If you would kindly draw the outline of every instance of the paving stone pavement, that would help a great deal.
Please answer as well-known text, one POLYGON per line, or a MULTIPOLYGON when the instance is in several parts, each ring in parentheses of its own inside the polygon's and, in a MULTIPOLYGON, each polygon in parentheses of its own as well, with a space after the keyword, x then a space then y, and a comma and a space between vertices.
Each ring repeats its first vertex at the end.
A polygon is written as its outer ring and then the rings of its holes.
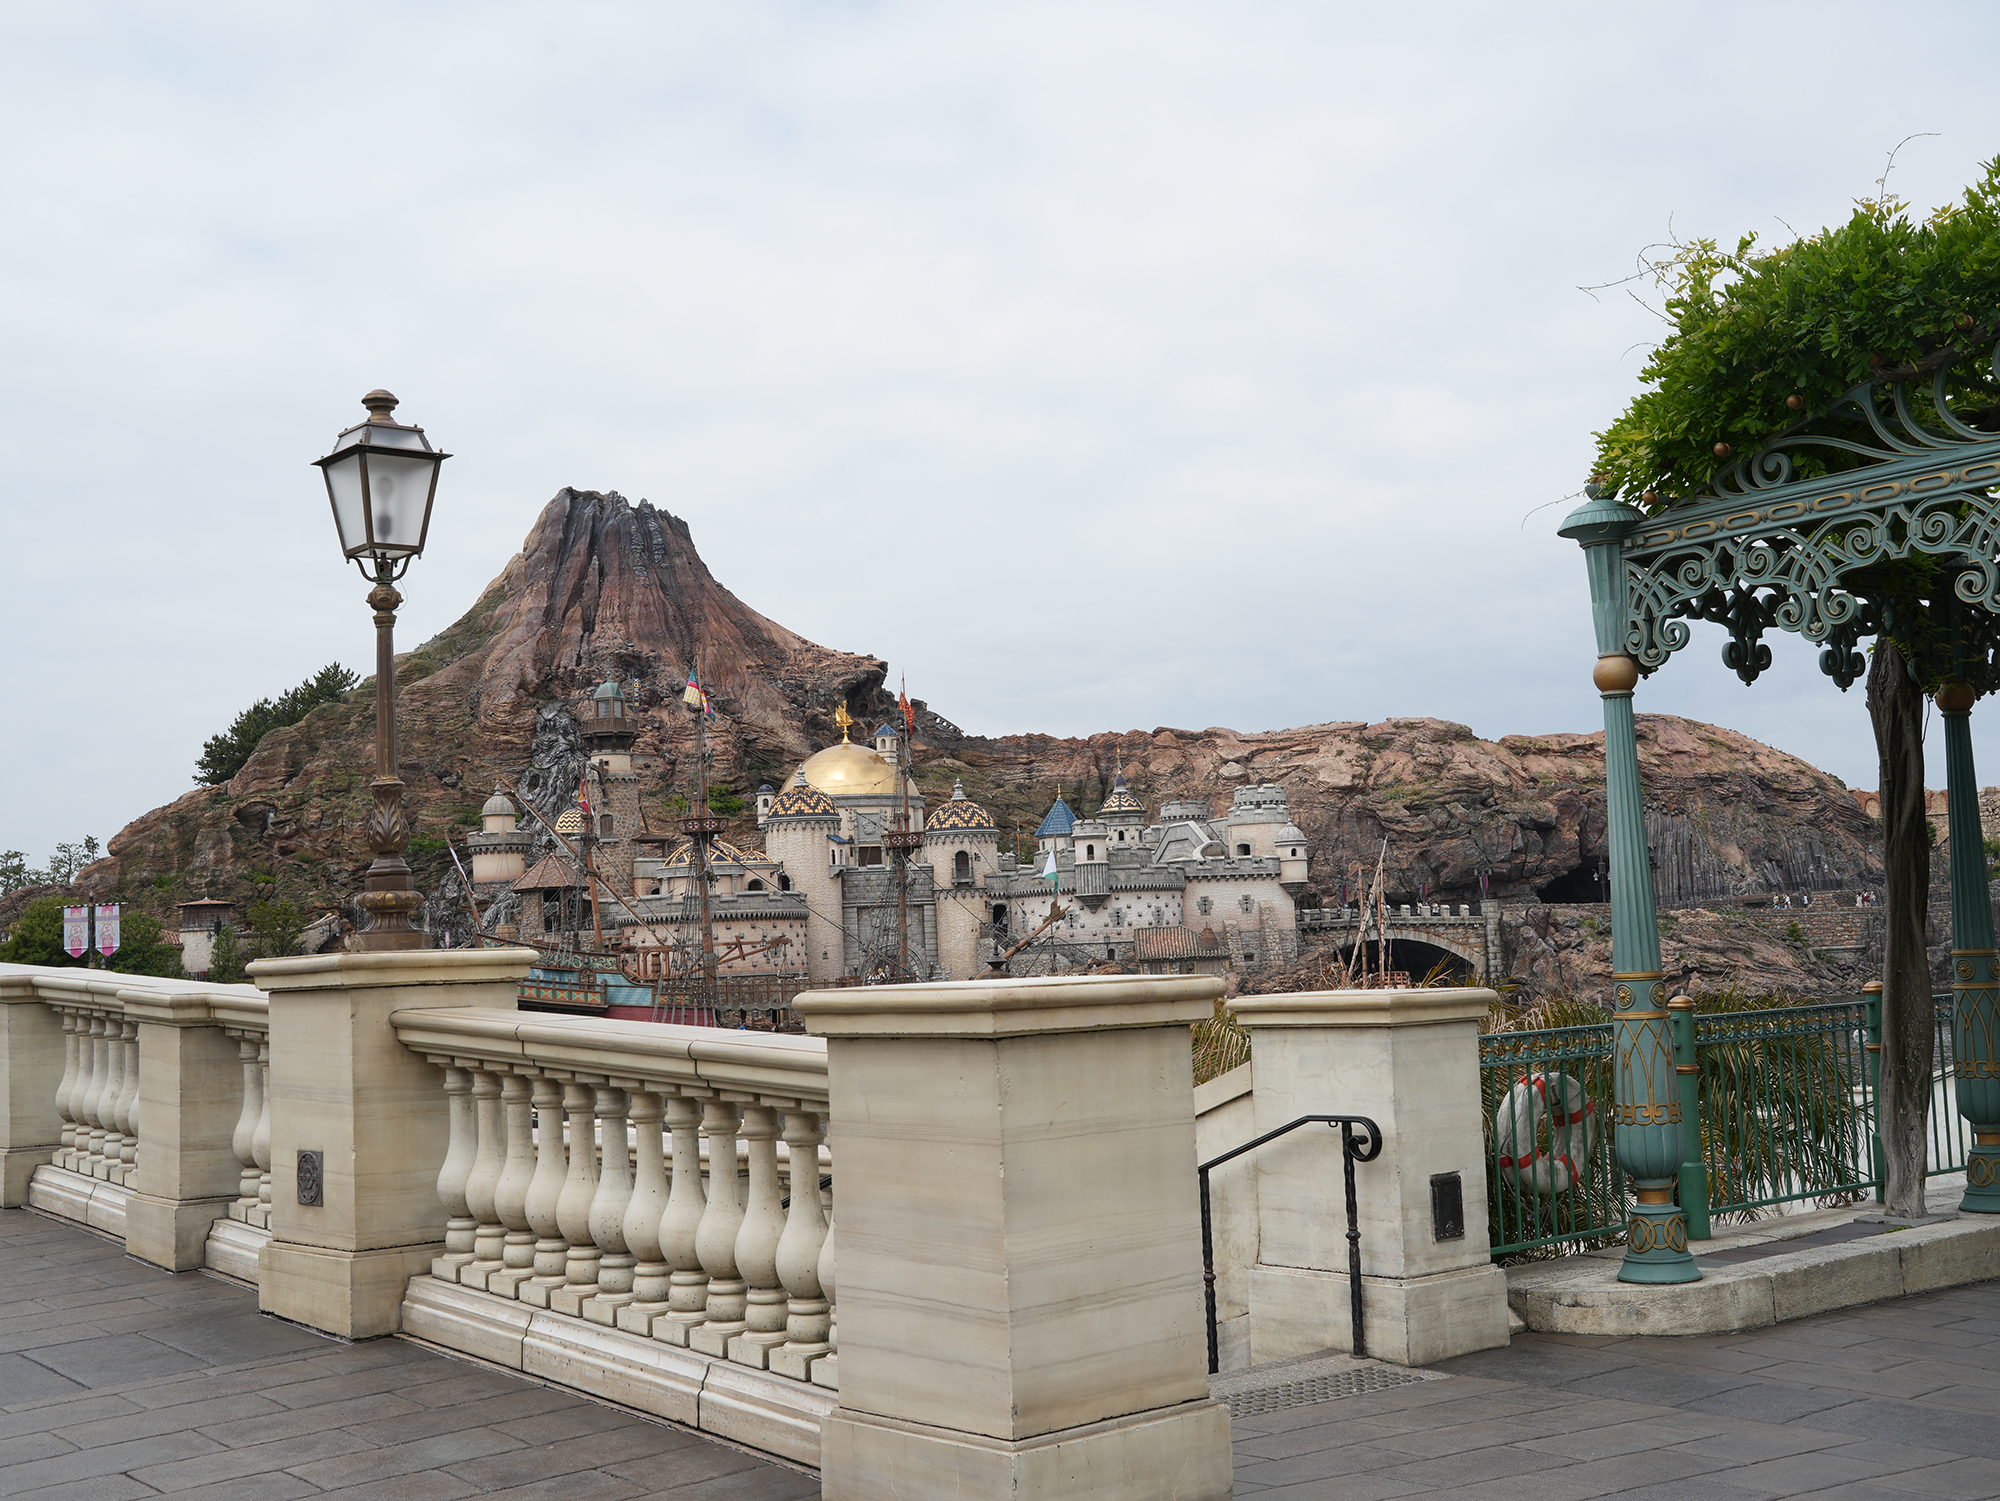
POLYGON ((1509 1348, 1460 1357, 1434 1366, 1452 1377, 1239 1420, 1233 1424, 1237 1496, 1349 1501, 1412 1496, 1458 1501, 1575 1501, 1614 1495, 1624 1501, 1747 1501, 1806 1495, 1829 1501, 1979 1501, 2000 1496, 2000 1282, 1989 1282, 1722 1336, 1644 1339, 1518 1334, 1509 1348))
MULTIPOLYGON (((471 1496, 570 1501, 805 1501, 820 1494, 814 1477, 706 1438, 395 1339, 346 1345, 257 1314, 252 1293, 203 1274, 167 1274, 126 1257, 115 1243, 19 1210, 0 1214, 0 1497, 110 1501, 164 1494, 190 1501, 274 1501, 331 1494, 352 1501, 447 1501, 471 1496)), ((1751 1501, 1810 1495, 1829 1501, 1979 1501, 2000 1496, 2000 1283, 1987 1283, 1731 1335, 1647 1340, 1523 1334, 1509 1347, 1442 1363, 1452 1377, 1243 1419, 1233 1424, 1237 1496, 1342 1501, 1418 1496, 1465 1501, 1751 1501)))
POLYGON ((821 1494, 815 1477, 700 1436, 392 1338, 347 1345, 257 1313, 254 1293, 201 1273, 169 1274, 131 1259, 113 1242, 20 1210, 0 1210, 0 1495, 14 1501, 114 1501, 165 1494, 187 1501, 276 1501, 323 1494, 353 1501, 447 1501, 470 1496, 571 1501, 803 1501, 821 1494))

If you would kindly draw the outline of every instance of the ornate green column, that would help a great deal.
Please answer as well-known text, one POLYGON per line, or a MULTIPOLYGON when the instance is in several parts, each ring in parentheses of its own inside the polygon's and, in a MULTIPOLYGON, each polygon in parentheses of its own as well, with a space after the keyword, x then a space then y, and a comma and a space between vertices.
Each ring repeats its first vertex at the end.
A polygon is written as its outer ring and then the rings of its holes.
POLYGON ((1973 1144, 1967 1160, 1967 1190, 1959 1208, 1967 1212, 2000 1213, 2000 1035, 2000 964, 1997 960, 1969 722, 1975 695, 1969 685, 1956 681, 1942 686, 1934 696, 1943 721, 1947 759, 1949 843, 1954 984, 1953 1079, 1957 1108, 1972 1132, 1973 1144))
POLYGON ((1607 816, 1613 925, 1614 1141, 1620 1168, 1631 1181, 1635 1198, 1627 1226, 1627 1250, 1618 1278, 1628 1283, 1675 1283, 1699 1280, 1700 1272, 1689 1253, 1686 1218, 1673 1198, 1684 1150, 1682 1115, 1660 955, 1631 697, 1639 677, 1637 661, 1625 653, 1622 539, 1642 517, 1635 508, 1599 497, 1593 485, 1590 502, 1567 518, 1560 532, 1585 548, 1599 657, 1593 678, 1604 704, 1607 816))

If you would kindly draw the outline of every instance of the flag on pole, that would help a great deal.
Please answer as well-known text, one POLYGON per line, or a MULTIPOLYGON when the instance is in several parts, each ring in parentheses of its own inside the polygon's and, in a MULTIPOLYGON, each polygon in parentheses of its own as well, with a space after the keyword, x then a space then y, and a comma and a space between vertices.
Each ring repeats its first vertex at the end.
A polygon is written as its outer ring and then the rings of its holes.
POLYGON ((914 739, 914 713, 913 708, 907 696, 906 679, 904 679, 898 703, 905 721, 907 735, 909 739, 914 739))
POLYGON ((88 932, 89 915, 87 906, 65 906, 63 910, 65 951, 73 958, 81 958, 89 947, 88 932))
POLYGON ((120 947, 120 904, 98 904, 96 916, 96 945, 99 952, 108 958, 120 947))
POLYGON ((691 667, 682 697, 683 703, 692 711, 698 711, 706 721, 713 721, 716 716, 707 694, 700 683, 697 671, 691 667))
POLYGON ((1060 876, 1056 854, 1053 847, 1049 852, 1045 867, 1041 873, 1040 878, 1050 881, 1053 887, 1059 883, 1060 876))

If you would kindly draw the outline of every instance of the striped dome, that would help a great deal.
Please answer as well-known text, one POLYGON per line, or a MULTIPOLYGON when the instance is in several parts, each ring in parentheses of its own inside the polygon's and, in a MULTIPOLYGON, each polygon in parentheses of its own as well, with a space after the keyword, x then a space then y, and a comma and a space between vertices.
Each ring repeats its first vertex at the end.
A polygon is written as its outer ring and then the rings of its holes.
POLYGON ((838 813, 834 805, 825 794, 809 784, 802 770, 795 774, 793 784, 771 801, 768 818, 801 817, 838 818, 838 813))
POLYGON ((576 834, 584 831, 583 819, 579 809, 571 807, 558 818, 555 828, 559 834, 576 834))
POLYGON ((952 798, 946 802, 926 820, 925 832, 962 831, 996 831, 996 826, 990 814, 982 806, 967 798, 961 782, 955 781, 952 798))
MULTIPOLYGON (((719 836, 711 844, 711 863, 732 863, 745 865, 770 863, 763 854, 744 850, 719 836)), ((671 853, 663 863, 668 868, 691 865, 693 858, 693 840, 682 844, 671 853)))

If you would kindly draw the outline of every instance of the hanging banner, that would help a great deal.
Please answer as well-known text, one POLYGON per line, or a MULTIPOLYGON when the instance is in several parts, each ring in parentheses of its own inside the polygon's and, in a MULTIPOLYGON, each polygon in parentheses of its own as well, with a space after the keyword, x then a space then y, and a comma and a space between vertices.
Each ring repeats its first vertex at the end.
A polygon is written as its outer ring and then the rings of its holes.
POLYGON ((120 947, 120 904, 98 904, 96 914, 96 946, 99 952, 108 958, 120 947))
POLYGON ((88 930, 88 908, 82 906, 70 907, 63 908, 64 926, 64 948, 72 958, 81 958, 89 947, 88 930))

